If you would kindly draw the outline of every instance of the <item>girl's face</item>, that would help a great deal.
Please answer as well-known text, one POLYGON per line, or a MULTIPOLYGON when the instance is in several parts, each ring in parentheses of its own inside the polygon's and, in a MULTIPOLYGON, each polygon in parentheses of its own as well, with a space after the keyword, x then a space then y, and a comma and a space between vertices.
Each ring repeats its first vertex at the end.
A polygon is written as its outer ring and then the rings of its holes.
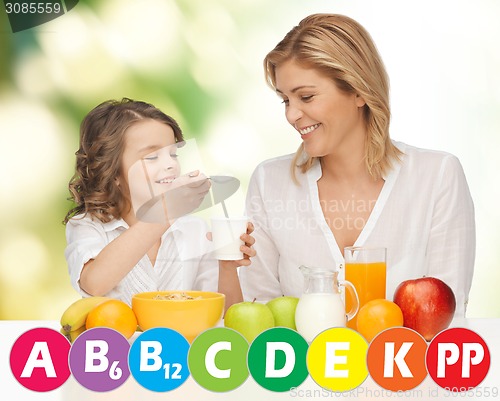
POLYGON ((310 157, 321 157, 343 153, 347 154, 357 147, 364 148, 365 127, 363 113, 364 100, 356 94, 348 94, 338 89, 334 81, 314 69, 304 67, 291 60, 277 67, 275 72, 276 80, 276 91, 283 99, 285 106, 285 112, 287 120, 300 134, 304 144, 304 149, 310 157))
POLYGON ((151 119, 147 119, 135 123, 125 131, 125 144, 121 162, 121 175, 118 179, 119 185, 124 181, 129 191, 132 207, 136 210, 151 198, 167 191, 175 180, 180 174, 180 166, 177 159, 177 147, 173 130, 168 124, 151 119))

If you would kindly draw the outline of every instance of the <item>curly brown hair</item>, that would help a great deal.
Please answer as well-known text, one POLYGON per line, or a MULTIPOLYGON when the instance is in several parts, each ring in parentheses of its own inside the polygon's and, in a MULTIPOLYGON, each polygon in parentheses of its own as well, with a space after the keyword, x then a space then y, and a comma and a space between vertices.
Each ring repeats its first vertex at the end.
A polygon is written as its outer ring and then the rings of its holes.
POLYGON ((120 100, 108 100, 98 105, 85 116, 80 127, 80 144, 76 156, 76 171, 69 183, 70 199, 76 204, 66 215, 63 222, 65 225, 73 216, 89 214, 104 223, 108 222, 115 218, 119 218, 130 209, 130 203, 120 186, 115 185, 115 179, 120 176, 121 168, 121 159, 124 148, 125 131, 134 124, 145 119, 152 119, 166 124, 173 129, 176 142, 184 141, 181 129, 176 121, 151 104, 141 101, 137 101, 127 98, 120 100))

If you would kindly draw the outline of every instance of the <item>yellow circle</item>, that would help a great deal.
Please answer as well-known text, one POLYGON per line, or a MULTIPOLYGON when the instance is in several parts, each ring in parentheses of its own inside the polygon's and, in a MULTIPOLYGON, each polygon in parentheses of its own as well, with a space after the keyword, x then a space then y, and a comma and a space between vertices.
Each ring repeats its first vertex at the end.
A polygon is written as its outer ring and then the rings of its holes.
POLYGON ((349 328, 335 327, 322 332, 314 339, 309 347, 307 355, 307 365, 310 376, 318 385, 326 389, 336 392, 344 392, 352 390, 356 388, 364 382, 368 375, 366 360, 368 344, 364 337, 355 331, 349 328))

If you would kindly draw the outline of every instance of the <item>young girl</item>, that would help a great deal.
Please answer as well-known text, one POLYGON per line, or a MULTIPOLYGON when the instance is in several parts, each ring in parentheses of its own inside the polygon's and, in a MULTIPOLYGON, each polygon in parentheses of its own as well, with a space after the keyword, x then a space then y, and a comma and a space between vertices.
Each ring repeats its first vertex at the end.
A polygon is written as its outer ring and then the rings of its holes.
POLYGON ((211 256, 210 241, 206 238, 207 228, 203 220, 186 215, 198 207, 210 188, 210 181, 197 171, 181 176, 176 152, 178 144, 184 140, 177 122, 150 104, 125 98, 121 101, 109 100, 97 106, 83 120, 80 131, 80 146, 76 154, 76 173, 68 185, 75 205, 65 216, 67 246, 65 253, 72 285, 84 296, 104 295, 122 300, 130 304, 133 295, 140 292, 175 289, 217 291, 227 294, 226 306, 241 298, 236 267, 250 265, 250 257, 254 256, 252 230, 250 223, 246 234, 242 234, 244 259, 237 261, 220 261, 217 270, 217 261, 211 256), (135 213, 139 201, 147 198, 137 177, 138 166, 143 168, 148 181, 146 187, 150 194, 167 193, 175 187, 176 201, 165 202, 165 197, 160 197, 160 208, 165 214, 153 213, 154 218, 138 218, 135 213), (180 204, 183 209, 174 211, 180 204))

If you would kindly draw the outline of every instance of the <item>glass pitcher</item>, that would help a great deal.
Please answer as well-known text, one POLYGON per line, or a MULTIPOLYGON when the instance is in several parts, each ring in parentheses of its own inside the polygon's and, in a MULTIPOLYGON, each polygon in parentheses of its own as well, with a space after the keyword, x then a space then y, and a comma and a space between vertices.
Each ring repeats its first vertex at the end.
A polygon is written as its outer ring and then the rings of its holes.
POLYGON ((297 330, 304 338, 307 342, 311 342, 318 334, 327 329, 333 327, 345 327, 347 321, 352 319, 357 313, 359 306, 359 301, 357 293, 353 285, 348 281, 339 281, 337 278, 338 272, 330 271, 325 269, 300 266, 299 268, 303 274, 304 278, 304 291, 300 298, 296 308, 295 319, 297 330), (346 290, 350 292, 353 300, 351 310, 346 313, 345 306, 340 293, 340 286, 343 286, 346 290))

